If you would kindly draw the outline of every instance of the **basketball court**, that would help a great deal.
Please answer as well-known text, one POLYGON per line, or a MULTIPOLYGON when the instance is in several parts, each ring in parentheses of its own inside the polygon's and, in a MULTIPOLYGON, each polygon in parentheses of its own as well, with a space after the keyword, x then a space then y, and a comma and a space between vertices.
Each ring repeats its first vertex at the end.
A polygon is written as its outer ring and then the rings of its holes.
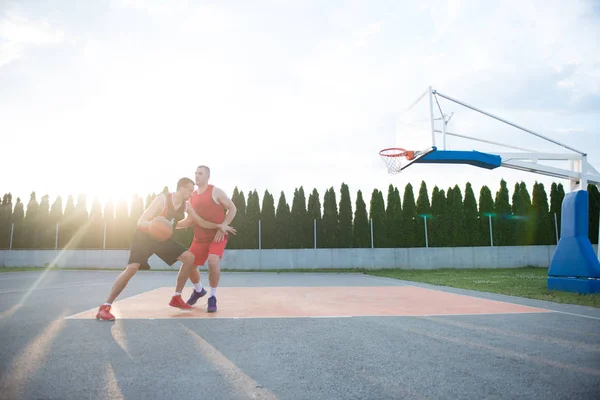
POLYGON ((190 311, 183 312, 168 306, 176 273, 144 271, 137 274, 114 305, 117 321, 95 321, 95 312, 120 271, 43 271, 0 274, 0 346, 2 353, 0 390, 5 398, 65 399, 194 398, 262 399, 433 398, 508 398, 589 399, 600 390, 600 309, 552 303, 355 274, 331 273, 222 273, 222 287, 218 288, 219 312, 206 314, 204 298, 190 311))

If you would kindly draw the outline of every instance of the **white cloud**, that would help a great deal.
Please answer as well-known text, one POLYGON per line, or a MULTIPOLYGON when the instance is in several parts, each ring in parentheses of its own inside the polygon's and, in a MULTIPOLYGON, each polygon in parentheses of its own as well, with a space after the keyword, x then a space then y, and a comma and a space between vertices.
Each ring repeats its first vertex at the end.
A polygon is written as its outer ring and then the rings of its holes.
POLYGON ((0 16, 0 67, 20 58, 28 47, 45 45, 59 43, 64 40, 64 33, 60 30, 52 27, 47 21, 41 20, 31 20, 15 12, 8 12, 0 16))

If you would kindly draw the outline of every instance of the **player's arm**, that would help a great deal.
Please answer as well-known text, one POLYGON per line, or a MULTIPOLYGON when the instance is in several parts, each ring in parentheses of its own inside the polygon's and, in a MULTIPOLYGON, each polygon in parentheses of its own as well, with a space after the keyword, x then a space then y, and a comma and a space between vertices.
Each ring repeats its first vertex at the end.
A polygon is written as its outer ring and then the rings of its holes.
POLYGON ((237 212, 237 209, 235 205, 232 201, 223 190, 219 188, 215 188, 215 194, 216 200, 226 208, 227 212, 223 222, 222 223, 223 226, 226 227, 232 222, 237 212))
POLYGON ((185 223, 190 223, 185 221, 191 220, 190 225, 183 227, 186 228, 191 226, 195 223, 199 225, 204 228, 211 229, 220 229, 222 224, 218 224, 211 222, 207 221, 200 217, 189 203, 187 203, 186 211, 188 215, 185 219, 178 224, 185 223))
POLYGON ((185 219, 182 220, 177 223, 176 228, 177 229, 185 229, 190 227, 194 225, 194 221, 190 214, 188 214, 185 219))
POLYGON ((165 202, 166 200, 164 195, 160 194, 154 199, 150 205, 144 212, 138 220, 137 225, 141 230, 149 230, 151 225, 151 220, 161 213, 165 206, 165 202))

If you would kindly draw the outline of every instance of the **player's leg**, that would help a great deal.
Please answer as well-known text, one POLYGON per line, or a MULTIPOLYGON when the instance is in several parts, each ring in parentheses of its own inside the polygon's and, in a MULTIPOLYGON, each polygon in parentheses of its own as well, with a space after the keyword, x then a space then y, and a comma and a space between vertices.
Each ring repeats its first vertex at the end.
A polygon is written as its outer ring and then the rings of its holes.
POLYGON ((155 253, 168 265, 173 265, 176 261, 180 261, 183 263, 178 272, 175 291, 169 304, 174 307, 185 309, 192 308, 181 299, 181 293, 185 284, 194 265, 194 256, 187 248, 173 239, 172 238, 160 243, 155 253))
POLYGON ((208 300, 208 305, 207 312, 217 312, 217 306, 216 293, 220 278, 220 263, 227 243, 227 239, 217 242, 211 242, 209 248, 208 262, 209 278, 210 292, 208 300))
POLYGON ((136 231, 133 236, 130 248, 130 254, 128 264, 125 269, 116 279, 104 304, 100 306, 99 310, 96 316, 97 319, 106 320, 114 320, 115 318, 110 312, 110 310, 114 301, 126 287, 130 279, 136 274, 139 269, 140 265, 147 261, 153 252, 152 248, 152 244, 143 233, 136 231))
POLYGON ((208 292, 201 285, 200 274, 198 267, 204 265, 208 257, 210 242, 198 242, 194 240, 190 247, 190 252, 192 252, 195 258, 194 265, 190 273, 189 278, 193 285, 194 289, 189 299, 186 304, 193 305, 208 292))

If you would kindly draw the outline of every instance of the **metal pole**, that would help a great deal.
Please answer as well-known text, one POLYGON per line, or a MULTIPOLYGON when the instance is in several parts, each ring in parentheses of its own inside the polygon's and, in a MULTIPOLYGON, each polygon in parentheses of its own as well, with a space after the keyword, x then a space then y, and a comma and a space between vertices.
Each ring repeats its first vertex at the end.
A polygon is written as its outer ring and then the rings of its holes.
POLYGON ((491 215, 488 215, 489 220, 489 224, 490 240, 490 244, 492 248, 493 246, 493 239, 492 226, 492 222, 491 215))
POLYGON ((14 223, 12 223, 11 226, 11 232, 10 239, 9 250, 12 250, 13 237, 14 231, 14 223))
POLYGON ((425 235, 426 244, 426 248, 428 248, 428 240, 427 223, 427 216, 424 216, 425 235))
POLYGON ((555 227, 556 241, 557 245, 559 241, 559 236, 557 220, 557 213, 554 213, 554 221, 555 227))
POLYGON ((259 251, 262 247, 261 240, 261 220, 259 220, 258 223, 258 245, 259 251))
POLYGON ((314 219, 313 222, 313 231, 314 245, 314 249, 318 248, 317 247, 317 238, 316 223, 316 219, 314 219))
POLYGON ((55 250, 59 249, 58 248, 58 241, 59 229, 59 225, 57 222, 55 229, 55 250))
POLYGON ((103 250, 106 250, 106 241, 107 229, 107 225, 105 222, 104 226, 103 241, 103 250))
POLYGON ((370 222, 370 226, 371 242, 371 248, 374 248, 374 244, 373 229, 373 221, 371 217, 370 222))
POLYGON ((555 144, 563 147, 578 153, 582 155, 586 155, 586 153, 580 151, 549 138, 525 128, 496 116, 478 109, 474 107, 443 94, 435 90, 434 89, 433 93, 456 103, 464 106, 478 112, 519 129, 534 135, 538 137, 549 141, 555 144))
MULTIPOLYGON (((430 114, 431 131, 432 139, 432 145, 435 146, 435 133, 434 120, 433 103, 433 99, 432 88, 433 87, 429 86, 429 94, 430 114)), ((443 119, 443 114, 442 117, 443 119)))

